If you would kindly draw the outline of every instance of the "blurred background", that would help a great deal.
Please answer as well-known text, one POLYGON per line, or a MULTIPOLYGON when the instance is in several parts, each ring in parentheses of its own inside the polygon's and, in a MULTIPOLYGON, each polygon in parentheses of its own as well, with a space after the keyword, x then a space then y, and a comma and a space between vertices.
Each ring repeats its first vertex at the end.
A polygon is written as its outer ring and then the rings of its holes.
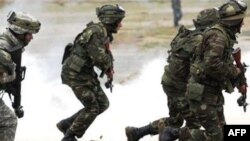
MULTIPOLYGON (((82 106, 68 86, 62 85, 60 77, 62 55, 66 44, 73 41, 76 35, 84 29, 86 24, 91 21, 98 21, 95 12, 96 7, 100 7, 104 4, 120 4, 126 11, 126 17, 123 21, 123 26, 111 44, 115 60, 115 76, 113 93, 103 87, 110 101, 110 108, 98 117, 79 141, 127 141, 124 130, 126 126, 141 126, 168 115, 167 100, 160 83, 163 72, 163 68, 166 63, 170 41, 174 38, 178 30, 173 24, 173 14, 170 0, 0 0, 0 32, 4 31, 7 24, 6 20, 8 12, 12 10, 23 11, 29 13, 40 20, 42 24, 40 32, 34 35, 33 41, 27 46, 23 56, 23 63, 27 68, 26 78, 22 85, 22 103, 25 113, 24 118, 18 120, 18 126, 16 136, 16 141, 59 141, 63 136, 56 128, 55 124, 60 120, 69 116, 79 110, 82 106)), ((192 27, 192 19, 195 19, 199 11, 205 8, 217 7, 228 0, 182 0, 182 8, 183 16, 179 23, 188 27, 192 27)), ((241 95, 236 91, 232 94, 225 93, 225 115, 228 124, 250 124, 250 110, 244 113, 242 107, 238 107, 236 100, 241 95)), ((238 38, 239 43, 234 47, 242 47, 242 58, 246 64, 250 64, 249 54, 250 56, 250 13, 248 8, 248 13, 241 33, 238 38)), ((157 136, 146 136, 141 141, 157 141, 157 136)), ((6 103, 10 106, 10 100, 6 94, 4 97, 6 103)), ((250 0, 245 0, 246 4, 250 5, 250 0)), ((249 70, 245 73, 249 79, 249 70)))

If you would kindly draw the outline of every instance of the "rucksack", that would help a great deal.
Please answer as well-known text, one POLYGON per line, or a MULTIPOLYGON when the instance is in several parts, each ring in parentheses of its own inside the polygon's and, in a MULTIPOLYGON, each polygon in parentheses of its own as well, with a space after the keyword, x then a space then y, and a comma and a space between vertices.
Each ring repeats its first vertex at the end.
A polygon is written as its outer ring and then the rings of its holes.
POLYGON ((192 61, 196 48, 201 46, 202 40, 203 39, 202 32, 201 32, 198 30, 189 30, 183 26, 179 29, 178 33, 171 43, 171 48, 169 52, 170 53, 168 58, 169 68, 170 74, 174 77, 182 80, 187 81, 189 75, 189 71, 190 65, 192 61))

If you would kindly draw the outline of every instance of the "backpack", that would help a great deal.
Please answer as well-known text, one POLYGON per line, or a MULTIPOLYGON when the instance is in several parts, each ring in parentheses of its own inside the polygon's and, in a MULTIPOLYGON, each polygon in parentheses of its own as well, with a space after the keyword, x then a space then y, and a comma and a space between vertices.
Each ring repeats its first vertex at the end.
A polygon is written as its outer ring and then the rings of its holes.
POLYGON ((171 48, 169 52, 170 53, 168 58, 169 68, 170 74, 174 77, 182 80, 187 81, 189 75, 190 69, 190 65, 192 61, 193 57, 195 53, 196 48, 201 46, 203 37, 202 34, 203 33, 199 30, 189 30, 183 26, 181 26, 176 37, 172 40, 171 44, 171 48))
POLYGON ((76 48, 77 49, 80 45, 80 49, 82 45, 83 47, 83 44, 87 44, 89 41, 93 33, 97 31, 97 30, 101 30, 106 37, 107 35, 106 29, 102 28, 104 27, 99 24, 96 24, 92 22, 91 22, 86 25, 87 27, 80 33, 75 37, 74 42, 75 43, 68 43, 65 47, 62 59, 62 63, 61 61, 62 65, 66 59, 73 53, 74 48, 76 48))

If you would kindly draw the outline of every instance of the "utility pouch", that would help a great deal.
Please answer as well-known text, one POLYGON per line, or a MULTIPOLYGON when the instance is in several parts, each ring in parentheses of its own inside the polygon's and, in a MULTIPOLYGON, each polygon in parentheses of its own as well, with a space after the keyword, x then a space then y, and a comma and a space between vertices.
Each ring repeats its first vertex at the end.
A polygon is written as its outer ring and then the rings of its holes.
POLYGON ((202 96, 204 91, 204 85, 197 83, 188 83, 187 88, 187 97, 192 100, 200 101, 202 100, 202 96))
POLYGON ((231 93, 234 92, 234 87, 232 83, 228 78, 225 82, 224 80, 224 83, 223 90, 224 88, 227 93, 231 93))
POLYGON ((69 68, 70 68, 76 71, 76 72, 80 72, 82 68, 85 64, 86 60, 83 59, 75 54, 71 55, 73 56, 69 56, 71 57, 68 63, 69 63, 69 68))
POLYGON ((203 76, 204 78, 204 69, 198 64, 195 63, 191 65, 190 68, 190 72, 195 79, 196 80, 198 80, 202 78, 203 76))

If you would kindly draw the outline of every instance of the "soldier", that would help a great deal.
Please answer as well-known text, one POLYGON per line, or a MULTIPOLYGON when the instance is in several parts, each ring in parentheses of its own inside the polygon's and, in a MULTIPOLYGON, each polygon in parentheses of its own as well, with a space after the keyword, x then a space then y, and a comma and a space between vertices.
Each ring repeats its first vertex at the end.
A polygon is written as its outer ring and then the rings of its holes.
POLYGON ((158 134, 160 132, 160 128, 164 128, 166 126, 181 127, 185 118, 186 122, 186 126, 192 129, 199 129, 200 125, 196 119, 194 113, 190 112, 188 102, 185 97, 186 87, 187 82, 189 77, 189 71, 190 65, 194 52, 195 48, 200 46, 202 39, 201 33, 207 26, 211 26, 218 21, 218 11, 213 8, 209 9, 205 9, 199 13, 196 20, 194 20, 195 30, 191 30, 187 29, 183 26, 181 26, 178 33, 171 43, 171 48, 170 53, 168 59, 169 64, 165 66, 165 71, 162 77, 162 84, 164 92, 167 94, 168 100, 169 113, 170 117, 160 119, 155 121, 150 124, 140 128, 130 127, 126 127, 126 134, 129 141, 137 141, 144 136, 149 134, 154 135, 158 134))
POLYGON ((11 11, 8 16, 7 20, 8 22, 8 26, 5 32, 0 35, 0 84, 1 94, 2 96, 5 92, 9 94, 14 96, 14 101, 11 106, 14 108, 15 114, 4 102, 1 95, 0 102, 0 141, 14 141, 17 124, 17 120, 16 115, 18 118, 22 118, 24 114, 21 104, 21 94, 20 96, 21 88, 21 82, 24 78, 24 73, 22 68, 21 63, 22 52, 24 51, 24 47, 28 45, 33 38, 33 34, 37 33, 40 29, 41 25, 39 21, 27 13, 11 11))
POLYGON ((174 26, 177 27, 179 26, 179 21, 180 21, 182 17, 181 4, 181 0, 171 0, 172 4, 173 13, 174 19, 174 26))
MULTIPOLYGON (((216 25, 207 30, 203 34, 203 42, 201 47, 195 51, 195 62, 191 65, 190 70, 191 77, 188 83, 187 88, 187 97, 190 105, 190 109, 195 112, 197 118, 205 130, 205 139, 203 136, 203 140, 210 141, 223 141, 223 126, 220 120, 220 116, 217 109, 223 109, 224 99, 222 94, 222 90, 226 90, 226 92, 232 92, 233 88, 230 79, 236 79, 242 71, 233 64, 232 54, 233 46, 236 42, 236 34, 240 32, 243 24, 243 20, 245 16, 247 8, 246 4, 242 1, 232 0, 220 6, 219 11, 220 20, 216 25)), ((201 141, 201 139, 195 138, 201 135, 197 132, 195 133, 191 133, 190 141, 192 140, 201 141)), ((239 91, 243 93, 246 89, 246 85, 239 86, 239 91)), ((169 129, 169 130, 174 131, 174 129, 169 129)))
POLYGON ((62 120, 56 124, 59 130, 64 133, 63 141, 76 141, 75 136, 79 138, 83 136, 85 132, 98 115, 105 111, 109 106, 109 101, 102 89, 99 82, 97 73, 94 70, 94 66, 98 67, 106 75, 109 80, 113 80, 113 59, 111 51, 109 46, 113 39, 112 34, 118 32, 122 25, 122 21, 125 16, 125 10, 118 5, 104 5, 101 7, 96 9, 96 14, 100 21, 99 23, 95 23, 91 22, 87 24, 87 26, 81 33, 76 36, 72 50, 72 52, 67 59, 63 62, 61 76, 63 84, 67 84, 73 91, 78 100, 85 106, 83 108, 69 118, 62 120))

